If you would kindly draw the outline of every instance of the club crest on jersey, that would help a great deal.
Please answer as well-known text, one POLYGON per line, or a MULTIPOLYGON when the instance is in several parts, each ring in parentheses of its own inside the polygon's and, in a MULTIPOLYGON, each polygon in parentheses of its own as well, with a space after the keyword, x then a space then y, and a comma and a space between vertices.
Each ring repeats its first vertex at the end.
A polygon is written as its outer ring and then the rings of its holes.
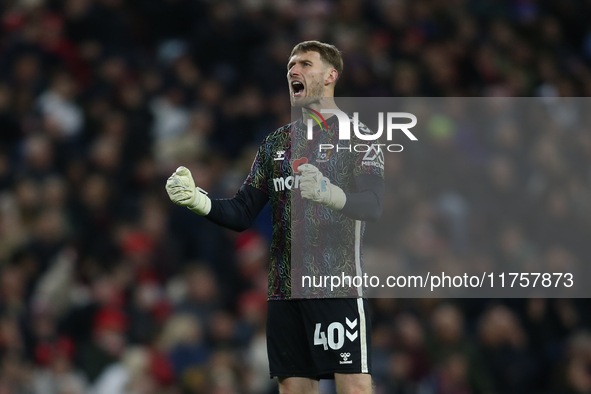
POLYGON ((330 159, 333 153, 333 149, 329 149, 331 150, 321 151, 318 153, 316 161, 319 163, 321 163, 328 162, 330 159))

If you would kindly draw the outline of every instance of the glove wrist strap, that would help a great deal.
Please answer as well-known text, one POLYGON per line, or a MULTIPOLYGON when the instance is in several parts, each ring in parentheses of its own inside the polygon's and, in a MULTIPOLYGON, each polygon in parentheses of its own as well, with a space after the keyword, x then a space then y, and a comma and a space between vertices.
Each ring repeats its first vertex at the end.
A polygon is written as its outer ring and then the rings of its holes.
POLYGON ((328 186, 330 189, 330 201, 325 205, 329 208, 335 210, 341 210, 344 206, 346 202, 346 194, 342 189, 335 185, 329 184, 328 186))
POLYGON ((196 198, 194 204, 188 207, 191 211, 199 215, 204 216, 210 213, 211 207, 211 202, 210 198, 206 195, 207 193, 203 189, 196 187, 195 193, 197 193, 196 198))

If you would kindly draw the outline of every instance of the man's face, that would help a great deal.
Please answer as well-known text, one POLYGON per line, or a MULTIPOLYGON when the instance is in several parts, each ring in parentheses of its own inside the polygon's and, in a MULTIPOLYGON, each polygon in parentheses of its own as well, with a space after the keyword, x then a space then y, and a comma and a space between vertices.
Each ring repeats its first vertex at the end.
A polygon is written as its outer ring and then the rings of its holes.
POLYGON ((331 67, 326 65, 321 59, 319 53, 314 51, 303 52, 296 54, 289 59, 287 76, 290 92, 290 97, 291 105, 297 107, 302 107, 318 101, 318 98, 325 97, 325 82, 330 73, 331 67))

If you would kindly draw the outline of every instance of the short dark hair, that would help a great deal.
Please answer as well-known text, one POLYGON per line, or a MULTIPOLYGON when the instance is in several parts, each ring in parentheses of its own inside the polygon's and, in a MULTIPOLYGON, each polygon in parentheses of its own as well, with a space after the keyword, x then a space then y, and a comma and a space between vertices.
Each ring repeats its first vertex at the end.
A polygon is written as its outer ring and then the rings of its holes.
POLYGON ((333 45, 313 40, 314 41, 305 41, 298 44, 294 47, 290 55, 290 58, 297 54, 313 51, 319 53, 321 61, 331 65, 338 73, 337 79, 340 77, 343 70, 343 62, 341 52, 333 45))

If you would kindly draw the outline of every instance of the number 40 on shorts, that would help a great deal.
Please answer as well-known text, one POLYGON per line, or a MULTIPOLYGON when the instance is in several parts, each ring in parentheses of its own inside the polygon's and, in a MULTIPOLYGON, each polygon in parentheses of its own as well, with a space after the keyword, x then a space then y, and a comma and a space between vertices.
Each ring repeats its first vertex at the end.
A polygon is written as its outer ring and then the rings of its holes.
POLYGON ((322 323, 316 323, 314 334, 314 345, 322 345, 324 350, 328 350, 329 346, 333 350, 338 350, 342 348, 345 342, 345 337, 354 343, 358 336, 358 330, 357 328, 358 322, 357 318, 352 321, 347 318, 346 319, 347 330, 341 322, 333 322, 329 324, 326 332, 322 331, 322 323))

